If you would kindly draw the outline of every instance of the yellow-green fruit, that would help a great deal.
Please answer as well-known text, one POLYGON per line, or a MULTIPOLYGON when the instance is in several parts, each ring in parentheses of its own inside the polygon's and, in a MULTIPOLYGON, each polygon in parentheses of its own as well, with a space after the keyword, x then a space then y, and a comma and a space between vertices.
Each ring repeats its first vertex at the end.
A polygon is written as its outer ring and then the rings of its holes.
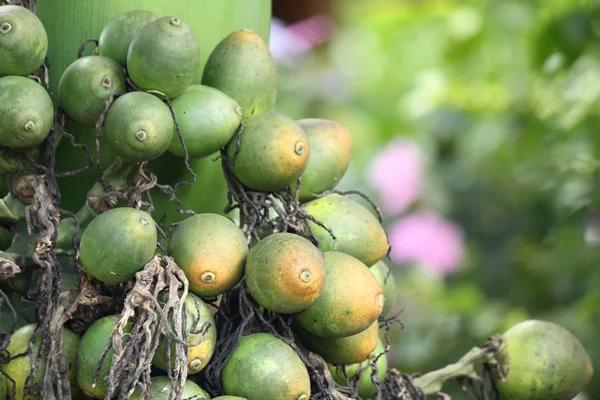
MULTIPOLYGON (((49 94, 41 85, 29 78, 18 76, 5 76, 0 79, 0 145, 16 149, 20 149, 37 146, 49 135, 54 119, 54 107, 49 94)), ((1 9, 7 6, 2 6, 1 9)))
MULTIPOLYGON (((240 107, 233 99, 216 89, 202 85, 191 85, 182 94, 172 101, 172 105, 188 155, 192 158, 198 158, 210 155, 218 151, 226 145, 236 132, 241 122, 242 116, 240 107)), ((184 152, 177 131, 175 130, 168 150, 177 156, 184 157, 184 152)))
POLYGON ((270 111, 275 105, 277 94, 277 71, 275 62, 267 46, 259 35, 247 29, 231 33, 218 44, 210 55, 203 71, 202 84, 218 89, 232 98, 242 107, 244 119, 254 114, 258 114, 270 111))
POLYGON ((391 271, 387 263, 383 259, 370 267, 371 272, 373 273, 384 293, 384 306, 382 315, 388 315, 393 308, 396 301, 397 291, 397 287, 394 276, 391 271))
POLYGON ((141 162, 156 159, 166 151, 171 141, 175 124, 168 106, 155 96, 142 91, 134 91, 125 94, 117 98, 111 106, 107 114, 103 129, 108 143, 114 152, 125 160, 132 162, 141 162))
MULTIPOLYGON (((369 267, 373 265, 380 260, 387 254, 389 247, 387 236, 381 224, 371 211, 359 203, 345 196, 337 194, 329 194, 329 195, 310 201, 303 206, 306 212, 317 220, 326 225, 333 233, 337 241, 337 250, 357 258, 369 267)), ((308 223, 319 243, 319 247, 324 251, 334 250, 334 240, 328 231, 312 221, 308 223)))
POLYGON ((265 333, 255 333, 242 338, 222 371, 222 382, 225 394, 245 397, 249 400, 309 400, 311 394, 309 374, 306 367, 300 358, 290 346, 273 335, 265 333))
POLYGON ((369 359, 361 363, 343 366, 339 366, 328 364, 328 368, 334 380, 340 385, 347 386, 346 377, 350 382, 350 386, 355 387, 358 385, 358 394, 361 399, 369 399, 377 394, 377 389, 372 376, 373 371, 372 364, 376 361, 377 372, 376 377, 379 382, 383 382, 388 368, 388 364, 383 343, 379 340, 377 346, 369 359), (359 370, 361 371, 357 380, 354 380, 359 370))
MULTIPOLYGON (((192 294, 188 294, 185 301, 186 321, 186 338, 187 342, 194 345, 187 348, 188 368, 188 375, 196 374, 206 367, 214 353, 217 337, 217 332, 214 318, 206 303, 196 296, 192 294), (208 324, 208 328, 203 328, 208 324)), ((167 338, 162 338, 152 361, 152 365, 164 371, 168 371, 167 338)), ((172 366, 176 365, 174 357, 176 348, 172 338, 171 340, 171 348, 172 366)), ((168 294, 160 299, 160 302, 164 304, 168 299, 168 294)))
POLYGON ((59 82, 58 91, 59 104, 69 118, 83 125, 94 126, 105 108, 106 101, 115 93, 124 93, 127 89, 123 69, 117 62, 109 58, 100 56, 87 56, 76 60, 65 70, 59 82))
POLYGON ((330 251, 324 253, 327 270, 327 278, 325 286, 321 294, 309 308, 295 316, 297 323, 314 335, 329 338, 339 338, 354 335, 363 331, 371 326, 381 314, 383 306, 383 292, 374 276, 364 264, 352 256, 339 252, 330 251))
POLYGON ((190 291, 202 297, 214 296, 224 293, 240 282, 244 274, 244 265, 249 251, 247 243, 243 233, 233 221, 221 215, 210 213, 204 213, 189 217, 183 221, 173 230, 168 249, 169 255, 173 257, 178 266, 182 269, 188 278, 190 291))
MULTIPOLYGON (((101 367, 97 384, 93 386, 95 375, 102 355, 106 347, 110 342, 113 331, 119 318, 117 315, 109 315, 95 321, 83 335, 76 356, 75 367, 77 382, 84 393, 93 398, 103 399, 108 390, 104 379, 110 371, 114 353, 112 347, 107 353, 101 367)), ((129 334, 133 325, 127 324, 123 330, 122 340, 125 344, 129 339, 129 334)))
MULTIPOLYGON (((151 391, 153 400, 169 400, 171 392, 171 382, 168 376, 156 376, 151 378, 151 391)), ((181 397, 182 400, 209 400, 210 398, 208 394, 197 385, 197 384, 190 380, 186 380, 181 397)), ((141 389, 137 388, 129 399, 133 400, 142 400, 141 389)))
POLYGON ((127 67, 127 55, 131 42, 135 36, 146 24, 159 18, 161 16, 148 10, 132 10, 119 14, 109 21, 100 34, 98 46, 99 55, 111 58, 123 67, 127 67))
POLYGON ((308 141, 301 127, 289 117, 270 112, 250 116, 245 120, 238 153, 238 139, 235 135, 227 146, 227 157, 233 164, 233 174, 248 188, 260 191, 273 191, 285 188, 294 183, 303 173, 307 165, 310 151, 308 141))
POLYGON ((145 90, 158 90, 172 100, 183 93, 192 82, 200 66, 200 48, 199 43, 194 33, 188 24, 178 18, 168 16, 160 18, 150 22, 140 29, 131 42, 127 56, 127 70, 134 84, 138 87, 145 90))
POLYGON ((48 40, 47 33, 42 23, 36 15, 28 9, 24 7, 15 5, 4 5, 0 7, 0 76, 14 75, 21 76, 26 76, 31 74, 37 70, 42 64, 47 53, 48 45, 48 40))
POLYGON ((358 363, 365 361, 374 350, 379 340, 379 330, 378 321, 375 321, 370 327, 365 330, 354 335, 340 338, 325 338, 317 336, 307 331, 298 325, 293 328, 300 336, 307 349, 318 354, 328 363, 339 365, 358 363))
MULTIPOLYGON (((0 364, 0 369, 15 381, 16 393, 15 400, 35 400, 42 399, 42 395, 30 395, 24 398, 23 393, 26 380, 31 373, 30 358, 26 353, 24 356, 13 359, 7 364, 0 364)), ((78 390, 74 365, 78 348, 80 344, 80 338, 70 330, 63 328, 63 351, 72 392, 76 394, 78 390)), ((6 350, 12 356, 22 354, 28 352, 28 343, 35 331, 37 324, 30 324, 22 327, 13 333, 10 339, 10 343, 6 350)), ((41 391, 42 379, 46 370, 47 355, 45 354, 41 359, 37 370, 34 376, 35 387, 37 391, 41 391)), ((37 357, 41 340, 41 333, 38 333, 34 341, 33 354, 37 357)), ((9 396, 13 390, 13 384, 10 380, 6 380, 6 392, 9 396)))
POLYGON ((572 399, 587 386, 593 374, 593 370, 590 358, 579 341, 571 332, 556 324, 549 322, 537 320, 528 320, 517 324, 506 331, 502 336, 505 346, 497 355, 502 367, 507 368, 508 372, 505 380, 496 379, 496 383, 502 399, 527 400, 559 400, 572 399))
MULTIPOLYGON (((300 200, 305 202, 312 194, 319 194, 336 187, 347 171, 350 161, 352 149, 352 138, 347 128, 334 121, 315 118, 310 118, 297 121, 307 137, 311 151, 307 167, 301 177, 300 200)), ((296 185, 291 187, 295 194, 296 185)))
POLYGON ((305 310, 319 297, 325 285, 327 274, 324 258, 320 250, 305 238, 291 233, 274 233, 257 243, 250 251, 246 265, 246 281, 250 294, 261 306, 276 313, 291 314, 305 310))
POLYGON ((6 399, 7 395, 7 390, 6 392, 7 386, 7 379, 3 376, 5 375, 0 374, 0 399, 6 399))
POLYGON ((126 207, 119 207, 107 211, 97 216, 84 231, 80 244, 80 258, 83 266, 91 276, 105 283, 112 284, 123 282, 133 278, 136 272, 142 270, 147 263, 151 261, 155 253, 157 240, 157 234, 155 224, 151 216, 144 211, 126 207))

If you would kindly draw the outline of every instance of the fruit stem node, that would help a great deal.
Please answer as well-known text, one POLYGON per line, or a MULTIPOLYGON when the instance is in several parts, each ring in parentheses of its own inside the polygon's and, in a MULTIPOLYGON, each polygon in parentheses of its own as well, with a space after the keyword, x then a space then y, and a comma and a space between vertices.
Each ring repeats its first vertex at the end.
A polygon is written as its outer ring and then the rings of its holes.
POLYGON ((20 268, 17 264, 18 255, 1 251, 0 252, 0 281, 11 279, 16 275, 21 272, 20 268))
POLYGON ((13 28, 11 24, 7 22, 4 22, 0 28, 0 33, 5 34, 6 34, 12 31, 12 27, 13 28))

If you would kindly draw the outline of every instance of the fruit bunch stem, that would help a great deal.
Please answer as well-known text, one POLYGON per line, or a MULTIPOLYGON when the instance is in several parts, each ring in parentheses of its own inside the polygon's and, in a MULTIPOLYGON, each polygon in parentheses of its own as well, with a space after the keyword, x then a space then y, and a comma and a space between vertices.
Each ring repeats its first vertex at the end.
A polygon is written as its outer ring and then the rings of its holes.
POLYGON ((487 344, 483 348, 474 347, 455 363, 446 366, 438 370, 432 371, 414 379, 413 384, 420 389, 427 395, 440 394, 443 386, 447 381, 467 378, 476 381, 482 381, 482 378, 477 375, 476 366, 484 364, 497 365, 497 361, 493 357, 503 344, 501 336, 497 335, 491 337, 487 344))

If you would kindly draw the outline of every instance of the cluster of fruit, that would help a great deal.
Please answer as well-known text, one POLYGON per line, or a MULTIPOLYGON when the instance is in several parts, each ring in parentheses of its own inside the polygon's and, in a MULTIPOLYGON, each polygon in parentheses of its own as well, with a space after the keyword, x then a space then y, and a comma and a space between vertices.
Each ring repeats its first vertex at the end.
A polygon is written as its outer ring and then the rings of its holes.
MULTIPOLYGON (((199 85, 193 83, 200 68, 200 49, 194 33, 182 19, 137 9, 114 17, 101 32, 94 55, 77 58, 64 72, 58 85, 58 110, 74 123, 95 127, 125 166, 157 159, 167 151, 184 158, 207 157, 221 151, 225 175, 231 174, 245 193, 288 193, 291 204, 269 203, 276 216, 251 229, 243 221, 261 212, 258 208, 240 214, 240 225, 225 216, 205 213, 187 217, 172 230, 165 250, 160 244, 156 222, 149 211, 120 205, 91 215, 75 238, 79 252, 59 258, 64 277, 69 275, 68 264, 75 275, 75 288, 80 289, 78 263, 86 277, 106 287, 131 287, 158 255, 171 257, 184 274, 190 291, 185 298, 188 379, 181 398, 211 398, 196 382, 218 353, 222 327, 228 317, 210 303, 244 286, 260 312, 286 316, 299 346, 322 357, 340 388, 358 382, 357 396, 364 399, 375 397, 388 372, 385 345, 381 338, 380 322, 392 313, 397 288, 385 259, 390 244, 376 212, 334 189, 348 170, 353 141, 347 129, 335 121, 319 119, 294 120, 273 110, 278 91, 275 63, 264 41, 250 30, 235 31, 223 39, 210 54, 199 85), (293 212, 296 224, 278 231, 277 216, 288 216, 293 212)), ((22 7, 2 6, 0 16, 0 146, 15 152, 10 162, 0 162, 0 174, 7 177, 23 169, 18 155, 42 144, 56 120, 52 100, 42 85, 27 76, 40 69, 49 43, 43 26, 33 13, 22 7)), ((544 322, 529 322, 508 332, 498 358, 510 371, 497 382, 506 398, 571 398, 588 384, 592 364, 576 338, 560 327, 544 322), (528 380, 530 363, 536 363, 535 379, 528 380), (556 386, 557 376, 567 376, 556 386), (528 354, 541 351, 535 360, 528 354)), ((256 331, 241 337, 222 368, 220 399, 277 400, 309 400, 314 380, 299 353, 276 334, 256 331)), ((104 399, 109 390, 106 378, 113 362, 113 349, 105 354, 121 316, 113 309, 86 326, 81 337, 64 326, 63 349, 73 396, 104 399)), ((160 340, 152 358, 152 397, 160 399, 172 398, 169 372, 175 347, 171 340, 160 340)), ((0 400, 14 393, 21 400, 31 368, 30 357, 16 357, 0 365, 0 400)), ((7 350, 11 355, 26 354, 37 322, 19 313, 7 350)), ((3 284, 17 304, 27 293, 16 278, 3 284)), ((43 359, 34 375, 38 386, 47 372, 43 359)), ((157 296, 156 308, 170 300, 166 289, 157 296)), ((131 323, 122 328, 122 343, 129 341, 131 323)), ((130 398, 142 398, 141 389, 129 393, 130 398)), ((59 233, 57 248, 68 241, 59 233)), ((64 219, 60 229, 69 232, 64 219)), ((39 340, 29 350, 35 353, 39 340)), ((25 271, 33 265, 21 265, 25 271)))

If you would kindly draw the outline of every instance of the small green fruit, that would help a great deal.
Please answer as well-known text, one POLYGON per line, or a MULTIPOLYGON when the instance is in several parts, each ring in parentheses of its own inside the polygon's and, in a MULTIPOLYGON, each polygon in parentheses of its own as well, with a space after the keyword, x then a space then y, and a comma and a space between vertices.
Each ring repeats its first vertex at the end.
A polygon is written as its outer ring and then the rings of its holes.
POLYGON ((158 158, 167 150, 172 138, 174 127, 174 121, 167 105, 153 95, 143 92, 135 91, 124 94, 116 99, 109 110, 103 127, 107 142, 116 154, 128 161, 133 162, 149 161, 158 158))
POLYGON ((116 16, 105 26, 100 35, 98 45, 99 55, 111 58, 123 67, 127 67, 127 55, 131 42, 136 35, 144 26, 150 22, 160 18, 160 15, 150 11, 144 10, 132 10, 120 14, 116 16))
POLYGON ((133 39, 129 48, 127 58, 127 69, 134 84, 138 87, 145 90, 158 90, 172 100, 183 93, 188 86, 192 84, 200 66, 200 49, 198 41, 190 26, 180 19, 173 17, 162 17, 147 24, 139 31, 133 39))
POLYGON ((28 76, 37 70, 42 64, 47 54, 48 46, 48 40, 47 33, 42 23, 36 15, 25 7, 13 5, 4 5, 0 7, 0 76, 16 75, 19 76, 28 76))
POLYGON ((124 93, 127 89, 124 72, 121 66, 110 58, 99 56, 87 56, 76 60, 65 70, 59 82, 58 91, 59 104, 71 119, 83 125, 94 126, 105 108, 106 101, 115 93, 124 93))
POLYGON ((254 115, 271 111, 274 106, 277 95, 277 72, 274 60, 267 46, 260 36, 247 29, 231 33, 218 44, 210 55, 205 66, 202 79, 202 84, 218 89, 232 98, 242 107, 244 118, 254 115))

